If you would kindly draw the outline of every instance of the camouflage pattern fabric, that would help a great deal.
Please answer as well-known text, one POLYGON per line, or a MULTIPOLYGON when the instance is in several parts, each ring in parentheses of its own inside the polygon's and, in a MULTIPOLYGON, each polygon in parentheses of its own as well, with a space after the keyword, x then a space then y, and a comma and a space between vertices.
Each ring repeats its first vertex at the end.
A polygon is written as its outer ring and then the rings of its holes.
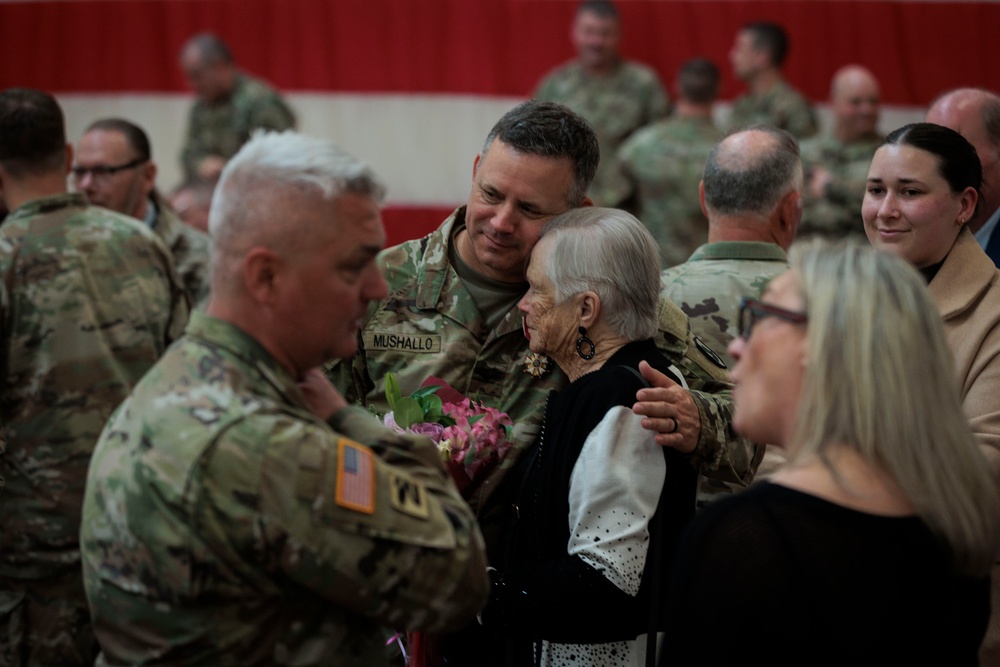
POLYGON ((703 340, 732 368, 734 361, 727 351, 728 344, 738 333, 738 308, 741 297, 758 298, 770 280, 788 269, 787 256, 782 248, 772 243, 727 241, 706 244, 698 248, 685 263, 661 272, 661 295, 677 304, 689 319, 692 332, 703 340))
POLYGON ((629 193, 629 184, 618 171, 615 155, 622 142, 635 130, 667 115, 670 110, 669 99, 653 69, 639 63, 622 61, 614 73, 603 77, 590 77, 577 62, 572 62, 553 71, 544 78, 533 95, 540 100, 563 104, 582 116, 593 128, 598 138, 601 158, 597 172, 588 193, 598 206, 618 206, 629 193))
MULTIPOLYGON (((661 295, 677 304, 688 317, 692 331, 724 359, 728 367, 732 367, 734 361, 727 351, 728 345, 738 332, 738 308, 741 297, 758 298, 768 282, 788 268, 786 252, 774 243, 730 241, 705 244, 697 249, 687 262, 661 273, 661 295)), ((743 485, 704 476, 699 481, 698 504, 700 508, 740 489, 743 485)), ((768 465, 775 466, 784 458, 771 447, 758 446, 757 451, 760 461, 758 472, 768 465)))
MULTIPOLYGON (((479 495, 469 500, 474 508, 480 508, 517 456, 535 440, 547 393, 567 385, 566 377, 551 360, 539 377, 529 372, 535 369, 527 360, 530 351, 523 333, 521 312, 514 307, 493 330, 485 326, 474 301, 449 261, 448 244, 456 225, 464 225, 465 208, 461 207, 431 235, 386 250, 378 259, 390 286, 386 301, 373 305, 359 335, 359 351, 352 359, 333 363, 326 372, 349 401, 358 401, 383 412, 387 410, 384 381, 387 372, 394 372, 404 393, 413 392, 427 377, 438 376, 469 397, 508 412, 515 423, 515 445, 495 473, 481 487, 479 495)), ((734 439, 730 426, 732 408, 729 384, 723 363, 691 335, 687 318, 673 303, 662 301, 658 345, 685 376, 700 413, 702 427, 699 444, 691 457, 692 465, 718 477, 745 485, 750 482, 760 458, 758 450, 746 441, 734 439)))
POLYGON ((211 249, 211 238, 206 234, 184 223, 161 194, 154 190, 152 197, 156 210, 156 220, 153 229, 170 250, 178 273, 182 280, 190 302, 194 306, 205 306, 210 290, 210 275, 209 268, 211 249))
POLYGON ((485 602, 488 589, 484 549, 473 515, 449 479, 435 446, 424 437, 395 435, 358 407, 344 408, 325 423, 308 410, 294 379, 259 343, 233 325, 196 310, 183 338, 155 365, 111 418, 95 450, 84 504, 81 543, 85 584, 102 650, 98 664, 244 665, 350 665, 363 667, 388 663, 387 628, 440 630, 470 620, 485 602))
POLYGON ((801 150, 802 159, 807 175, 811 167, 822 166, 832 174, 832 179, 827 186, 824 198, 816 199, 807 190, 804 194, 804 209, 801 223, 797 233, 799 237, 818 235, 834 238, 855 237, 866 241, 861 207, 866 189, 867 176, 871 161, 877 148, 882 144, 883 136, 874 133, 857 142, 846 144, 831 136, 802 141, 801 150))
POLYGON ((190 111, 187 132, 181 158, 186 175, 190 178, 197 175, 198 164, 208 155, 217 155, 229 160, 249 138, 254 129, 265 129, 279 131, 294 129, 296 122, 292 112, 276 91, 262 81, 242 73, 237 75, 235 88, 229 100, 219 104, 207 105, 203 100, 197 100, 190 111))
POLYGON ((736 99, 733 104, 729 125, 730 129, 737 129, 748 125, 761 123, 772 125, 789 132, 800 140, 815 135, 818 129, 816 115, 805 97, 782 80, 771 90, 763 94, 746 94, 736 99))
POLYGON ((676 117, 657 122, 636 132, 624 142, 618 153, 619 166, 637 193, 637 216, 648 228, 660 246, 662 267, 668 267, 683 263, 693 251, 707 240, 708 222, 701 209, 699 198, 699 186, 709 152, 722 135, 710 118, 692 117, 676 117))
POLYGON ((115 407, 183 329, 189 306, 164 244, 139 221, 87 204, 82 194, 68 194, 35 199, 14 210, 0 228, 0 314, 3 333, 0 462, 0 665, 91 664, 96 651, 80 580, 78 536, 87 468, 99 433, 115 407))

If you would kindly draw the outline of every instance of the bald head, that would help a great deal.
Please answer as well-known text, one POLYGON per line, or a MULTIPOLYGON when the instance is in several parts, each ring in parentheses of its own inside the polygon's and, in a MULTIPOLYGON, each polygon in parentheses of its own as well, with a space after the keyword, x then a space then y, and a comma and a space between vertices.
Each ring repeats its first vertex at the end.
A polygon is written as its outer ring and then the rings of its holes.
POLYGON ((860 65, 852 64, 841 68, 833 76, 831 87, 831 105, 835 123, 834 132, 837 138, 846 143, 853 143, 869 137, 875 133, 879 121, 880 105, 880 91, 878 81, 868 69, 860 65))
POLYGON ((926 121, 947 127, 958 132, 974 146, 982 166, 982 198, 975 217, 968 224, 972 231, 977 231, 1000 206, 1000 96, 990 91, 972 88, 961 88, 942 94, 931 106, 926 116, 926 121))
POLYGON ((714 146, 709 155, 701 185, 702 202, 710 224, 709 241, 741 240, 772 241, 786 248, 790 245, 801 217, 801 192, 803 185, 803 174, 797 140, 787 132, 771 126, 758 125, 731 134, 714 146))

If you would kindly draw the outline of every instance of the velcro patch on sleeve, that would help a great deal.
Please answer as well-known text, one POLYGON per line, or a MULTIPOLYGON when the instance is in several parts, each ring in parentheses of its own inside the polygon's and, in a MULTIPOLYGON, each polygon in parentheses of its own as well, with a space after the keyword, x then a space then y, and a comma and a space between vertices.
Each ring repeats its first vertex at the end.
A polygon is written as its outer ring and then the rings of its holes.
POLYGON ((340 506, 367 514, 373 514, 375 510, 375 473, 374 454, 368 447, 345 438, 340 438, 338 442, 338 454, 335 502, 340 506))
POLYGON ((396 510, 417 518, 426 519, 430 516, 426 489, 423 484, 412 479, 403 477, 391 472, 389 476, 390 492, 390 504, 396 510))

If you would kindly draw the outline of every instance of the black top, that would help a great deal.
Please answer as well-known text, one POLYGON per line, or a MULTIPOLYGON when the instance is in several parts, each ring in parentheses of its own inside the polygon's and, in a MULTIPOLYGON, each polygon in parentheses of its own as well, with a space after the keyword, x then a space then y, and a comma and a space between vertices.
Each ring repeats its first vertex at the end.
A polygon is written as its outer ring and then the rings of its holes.
POLYGON ((503 635, 521 645, 516 654, 530 647, 532 638, 565 643, 594 643, 631 639, 647 631, 650 589, 658 586, 662 600, 668 578, 669 557, 693 514, 697 474, 686 457, 665 447, 666 475, 650 531, 662 554, 654 560, 663 570, 661 583, 652 583, 652 547, 638 596, 630 597, 582 559, 567 554, 570 477, 587 437, 614 406, 633 406, 637 391, 646 385, 635 370, 642 359, 679 381, 652 340, 629 343, 613 355, 600 370, 584 375, 559 392, 552 392, 547 400, 543 433, 532 449, 524 454, 497 493, 505 493, 519 510, 508 537, 506 552, 493 560, 504 575, 507 588, 517 593, 492 602, 485 616, 502 614, 503 635))
POLYGON ((868 665, 913 664, 974 665, 990 612, 988 579, 974 580, 952 574, 947 551, 917 517, 886 517, 860 512, 777 484, 761 482, 747 490, 709 506, 696 518, 678 550, 667 602, 668 631, 660 665, 724 665, 740 663, 778 665, 868 665))

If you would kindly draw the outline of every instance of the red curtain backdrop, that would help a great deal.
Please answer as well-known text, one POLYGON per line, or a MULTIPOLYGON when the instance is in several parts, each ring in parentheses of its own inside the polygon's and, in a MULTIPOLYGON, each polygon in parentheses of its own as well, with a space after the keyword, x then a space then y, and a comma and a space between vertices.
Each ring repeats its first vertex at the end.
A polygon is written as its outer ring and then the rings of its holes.
MULTIPOLYGON (((240 66, 289 92, 527 97, 545 72, 573 55, 568 32, 577 0, 84 0, 0 2, 0 87, 28 86, 65 94, 104 94, 183 93, 188 90, 177 64, 180 47, 194 32, 213 31, 229 43, 240 66)), ((785 70, 788 79, 816 103, 826 100, 831 73, 846 63, 859 62, 873 70, 882 83, 884 103, 899 107, 923 108, 941 91, 960 86, 980 86, 1000 91, 1000 68, 991 54, 1000 23, 1000 2, 688 0, 618 0, 623 19, 623 55, 652 65, 668 85, 681 62, 698 54, 716 60, 724 73, 722 100, 730 100, 742 89, 729 70, 727 54, 739 25, 752 20, 775 20, 787 27, 792 44, 785 70)), ((434 228, 448 210, 403 204, 384 211, 390 243, 413 237, 434 228)))
MULTIPOLYGON (((186 90, 176 59, 180 46, 193 32, 213 30, 230 44, 239 63, 288 91, 407 92, 526 96, 544 72, 572 55, 567 32, 577 2, 570 0, 118 0, 35 2, 0 2, 0 86, 27 85, 60 92, 165 92, 186 90)), ((830 76, 842 63, 861 62, 871 68, 882 82, 885 103, 924 106, 940 91, 963 84, 1000 89, 1000 69, 991 53, 1000 24, 1000 2, 712 1, 621 0, 625 56, 651 63, 668 82, 681 61, 698 54, 715 59, 726 73, 722 98, 731 99, 740 89, 728 70, 727 54, 736 29, 747 20, 779 20, 791 34, 791 50, 786 69, 787 77, 813 100, 825 100, 830 76)))

